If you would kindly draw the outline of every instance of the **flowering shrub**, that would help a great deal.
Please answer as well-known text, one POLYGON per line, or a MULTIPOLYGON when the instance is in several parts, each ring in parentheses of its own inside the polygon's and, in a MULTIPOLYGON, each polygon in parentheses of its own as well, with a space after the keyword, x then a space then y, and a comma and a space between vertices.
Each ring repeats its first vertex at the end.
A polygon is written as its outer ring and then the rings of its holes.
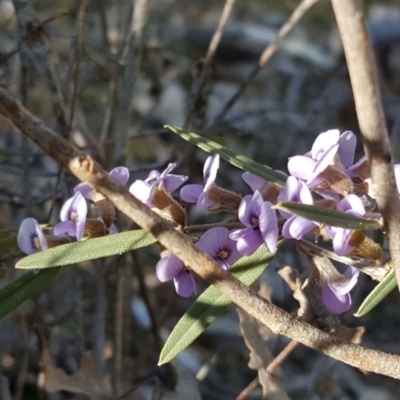
MULTIPOLYGON (((357 282, 360 270, 354 265, 365 266, 382 264, 382 249, 360 229, 331 224, 312 217, 316 211, 329 214, 332 210, 359 218, 372 216, 378 221, 379 215, 374 214, 374 202, 368 189, 369 171, 364 157, 353 165, 356 142, 355 134, 348 131, 340 134, 338 130, 330 130, 319 135, 308 153, 288 158, 288 175, 284 187, 277 181, 270 181, 246 171, 242 178, 254 192, 243 197, 219 187, 216 183, 220 159, 219 153, 208 157, 204 166, 204 184, 188 184, 180 190, 181 202, 172 197, 172 193, 188 180, 187 176, 170 174, 177 164, 171 164, 162 172, 152 171, 145 180, 136 180, 128 189, 138 199, 165 218, 173 222, 179 230, 186 231, 186 211, 181 204, 194 203, 200 210, 212 212, 227 211, 233 213, 238 228, 230 230, 221 223, 203 233, 199 239, 194 238, 198 247, 212 258, 226 270, 242 257, 250 257, 262 245, 271 253, 275 253, 284 240, 295 240, 301 250, 307 253, 304 238, 308 237, 317 240, 321 236, 332 241, 332 253, 343 263, 353 262, 342 275, 336 268, 325 269, 317 266, 321 300, 331 313, 343 313, 351 307, 350 292, 357 282), (300 209, 311 205, 311 214, 305 215, 290 208, 294 204, 299 204, 300 209)), ((60 216, 61 222, 55 225, 50 235, 45 236, 37 222, 31 218, 24 220, 19 230, 18 241, 21 250, 28 254, 61 244, 60 239, 80 240, 117 233, 114 223, 115 213, 114 206, 84 182, 74 188, 75 195, 63 205, 60 216), (87 200, 94 202, 99 214, 99 219, 87 218, 87 200)), ((171 252, 161 251, 162 256, 156 267, 156 275, 162 283, 173 279, 177 294, 188 297, 196 293, 195 281, 189 267, 171 252)), ((116 167, 109 174, 123 185, 128 183, 129 171, 124 167, 116 167)))

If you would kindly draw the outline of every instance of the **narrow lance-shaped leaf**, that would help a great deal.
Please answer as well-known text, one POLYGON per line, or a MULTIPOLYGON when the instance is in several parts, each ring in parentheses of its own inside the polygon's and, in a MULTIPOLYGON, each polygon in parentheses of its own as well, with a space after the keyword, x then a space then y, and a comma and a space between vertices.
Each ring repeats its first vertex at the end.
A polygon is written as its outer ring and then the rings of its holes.
POLYGON ((357 311, 354 315, 357 317, 362 317, 368 313, 374 308, 386 297, 397 287, 397 284, 394 272, 392 269, 382 280, 371 292, 364 300, 357 311))
POLYGON ((286 177, 280 173, 273 170, 249 158, 223 146, 220 144, 191 132, 186 131, 178 127, 170 125, 164 126, 177 134, 182 138, 195 145, 206 152, 213 154, 218 154, 225 160, 236 167, 254 174, 262 178, 271 183, 273 183, 281 187, 285 185, 286 177))
POLYGON ((0 289, 0 319, 1 319, 8 314, 26 300, 36 294, 37 294, 46 287, 57 274, 61 268, 54 268, 38 272, 31 272, 26 273, 0 289))
POLYGON ((336 210, 310 205, 294 202, 281 202, 274 206, 275 209, 279 209, 304 218, 310 220, 321 223, 326 225, 339 227, 347 229, 373 230, 381 228, 381 225, 379 221, 375 219, 369 219, 356 216, 348 213, 344 213, 336 210))
MULTIPOLYGON (((210 286, 198 297, 194 303, 178 322, 168 338, 160 354, 159 365, 169 362, 185 349, 213 322, 224 312, 231 303, 230 299, 213 286, 210 286)), ((251 285, 263 272, 273 257, 268 251, 265 246, 261 246, 252 256, 242 258, 232 266, 231 271, 233 275, 247 285, 251 285)))
POLYGON ((22 259, 17 263, 16 268, 29 269, 39 269, 56 267, 100 258, 124 253, 128 251, 148 246, 156 242, 156 240, 152 234, 144 230, 135 230, 124 232, 78 242, 61 245, 53 248, 30 255, 22 259))

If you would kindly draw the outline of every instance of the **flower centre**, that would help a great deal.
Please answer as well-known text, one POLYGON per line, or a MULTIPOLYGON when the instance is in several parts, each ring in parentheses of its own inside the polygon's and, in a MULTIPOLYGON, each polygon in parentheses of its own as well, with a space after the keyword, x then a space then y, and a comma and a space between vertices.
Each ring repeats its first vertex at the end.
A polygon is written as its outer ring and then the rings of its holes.
POLYGON ((70 215, 71 222, 72 221, 76 222, 74 221, 76 221, 78 216, 77 212, 73 211, 72 211, 70 215))
POLYGON ((224 250, 223 250, 218 254, 218 258, 220 258, 222 260, 227 258, 228 256, 228 252, 224 250))
POLYGON ((35 248, 39 251, 40 250, 42 250, 39 238, 36 235, 33 239, 33 243, 35 248))
POLYGON ((254 228, 255 227, 259 227, 259 222, 258 218, 254 217, 253 217, 251 221, 254 228))

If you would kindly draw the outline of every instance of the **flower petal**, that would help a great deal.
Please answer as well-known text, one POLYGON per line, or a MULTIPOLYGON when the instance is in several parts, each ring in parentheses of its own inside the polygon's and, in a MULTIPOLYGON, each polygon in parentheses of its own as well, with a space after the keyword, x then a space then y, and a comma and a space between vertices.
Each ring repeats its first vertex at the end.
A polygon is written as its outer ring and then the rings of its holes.
POLYGON ((39 239, 39 243, 42 250, 48 249, 48 245, 46 239, 40 226, 36 220, 32 218, 26 218, 21 223, 17 238, 17 242, 19 247, 23 252, 27 254, 31 254, 35 253, 39 250, 35 242, 35 238, 39 239))
POLYGON ((194 278, 191 272, 186 270, 185 271, 181 273, 177 276, 174 279, 175 291, 176 289, 177 294, 183 297, 189 297, 194 294, 196 293, 196 287, 194 278))
POLYGON ((250 256, 263 244, 263 240, 259 229, 255 229, 250 227, 242 229, 231 232, 230 238, 236 241, 237 250, 244 256, 250 256))
POLYGON ((318 161, 326 152, 330 148, 338 143, 340 134, 339 130, 335 129, 333 130, 329 130, 318 135, 318 136, 314 142, 311 151, 311 156, 314 160, 318 161))
POLYGON ((272 203, 268 202, 264 202, 261 206, 259 220, 259 228, 264 242, 271 253, 275 253, 277 247, 278 237, 278 225, 276 213, 272 208, 272 203))
POLYGON ((291 238, 299 240, 316 226, 315 222, 302 218, 298 216, 293 216, 287 220, 283 226, 282 231, 282 236, 286 238, 291 238))
POLYGON ((242 174, 242 178, 246 184, 248 184, 253 191, 259 190, 260 189, 264 187, 268 182, 264 179, 247 171, 242 174))
POLYGON ((68 221, 64 221, 60 222, 53 227, 52 231, 53 235, 57 237, 70 236, 76 236, 76 227, 75 222, 74 222, 70 220, 66 220, 68 221))
POLYGON ((109 175, 115 179, 120 183, 125 186, 129 179, 129 169, 125 167, 120 166, 113 169, 109 172, 109 175))
POLYGON ((338 142, 339 146, 338 154, 341 161, 344 167, 349 167, 354 161, 354 157, 357 139, 354 133, 350 131, 346 131, 341 134, 338 142))
POLYGON ((349 310, 351 306, 352 302, 351 296, 348 292, 346 295, 338 295, 332 291, 328 284, 324 284, 322 287, 322 300, 326 308, 333 313, 340 314, 349 310))
POLYGON ((306 156, 296 156, 289 158, 288 165, 289 174, 295 177, 306 181, 312 176, 316 163, 316 161, 306 156))
POLYGON ((180 191, 180 196, 182 200, 188 203, 197 203, 198 200, 204 189, 204 185, 195 184, 191 184, 183 187, 180 191))
POLYGON ((220 161, 220 157, 219 154, 215 154, 215 155, 208 157, 204 165, 203 173, 204 175, 205 191, 208 191, 212 184, 215 182, 220 161))
POLYGON ((172 253, 170 253, 164 257, 157 263, 156 268, 156 276, 161 282, 165 282, 171 280, 176 277, 180 274, 185 271, 184 263, 176 256, 172 253))
POLYGON ((151 202, 152 189, 152 185, 141 180, 136 180, 129 188, 129 192, 135 196, 140 201, 145 204, 149 204, 149 202, 151 202))
POLYGON ((183 184, 188 178, 187 176, 179 175, 171 175, 173 174, 166 176, 161 185, 168 193, 172 193, 173 192, 183 184))

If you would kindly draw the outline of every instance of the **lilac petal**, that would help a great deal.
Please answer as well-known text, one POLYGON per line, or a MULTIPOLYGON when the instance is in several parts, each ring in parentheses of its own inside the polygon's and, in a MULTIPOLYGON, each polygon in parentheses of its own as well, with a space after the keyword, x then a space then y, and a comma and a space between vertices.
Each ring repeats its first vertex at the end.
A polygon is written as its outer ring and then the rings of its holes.
POLYGON ((162 282, 169 281, 176 277, 180 274, 185 271, 184 263, 176 256, 172 253, 170 253, 164 257, 157 263, 156 268, 156 275, 158 279, 162 282))
POLYGON ((160 174, 159 175, 160 178, 163 179, 169 175, 172 170, 176 167, 176 163, 169 163, 169 164, 165 170, 160 174))
POLYGON ((263 243, 263 239, 259 230, 249 227, 231 232, 230 238, 236 241, 237 250, 243 255, 248 256, 252 255, 263 243))
POLYGON ((339 211, 346 212, 350 210, 359 215, 364 215, 365 213, 365 209, 363 205, 362 200, 357 196, 353 194, 350 194, 341 200, 337 208, 338 208, 339 211))
POLYGON ((175 175, 168 175, 163 181, 161 186, 169 193, 173 192, 183 184, 188 178, 187 176, 175 175))
POLYGON ((277 247, 278 237, 278 225, 276 213, 272 208, 272 203, 268 202, 264 202, 261 206, 259 220, 259 228, 263 239, 268 249, 271 253, 275 253, 277 247))
POLYGON ((345 131, 340 137, 338 142, 339 146, 338 154, 341 161, 344 167, 349 167, 354 161, 354 157, 357 139, 354 133, 350 131, 345 131))
POLYGON ((313 180, 318 177, 318 175, 321 173, 330 165, 334 164, 333 163, 334 158, 340 146, 337 144, 328 149, 321 157, 315 166, 314 170, 312 174, 308 180, 306 184, 310 187, 316 186, 314 185, 319 184, 313 180))
POLYGON ((265 186, 268 182, 262 178, 247 171, 242 174, 242 178, 246 184, 248 184, 253 191, 259 190, 260 189, 265 186))
POLYGON ((333 292, 326 282, 322 288, 322 300, 327 309, 333 313, 340 314, 350 309, 352 301, 350 294, 348 293, 345 295, 338 295, 333 292))
POLYGON ((196 293, 196 287, 194 278, 191 272, 186 270, 185 271, 181 273, 174 278, 174 283, 177 294, 183 297, 189 297, 194 294, 196 293))
POLYGON ((215 182, 219 166, 220 158, 219 154, 215 154, 215 155, 208 157, 205 163, 203 171, 204 175, 205 191, 208 191, 213 183, 215 182))
POLYGON ((152 185, 141 180, 136 180, 129 188, 129 192, 134 195, 137 199, 141 201, 142 203, 147 204, 151 201, 151 197, 153 190, 153 189, 152 185))
POLYGON ((60 217, 61 221, 65 221, 69 220, 74 217, 73 214, 76 214, 76 216, 84 216, 86 219, 87 211, 87 203, 82 195, 78 190, 74 196, 66 201, 62 207, 60 213, 60 217))
POLYGON ((238 213, 238 218, 245 226, 249 227, 253 227, 254 223, 253 219, 259 219, 260 208, 263 203, 263 199, 259 191, 255 191, 253 195, 249 195, 244 197, 241 202, 239 206, 238 213))
POLYGON ((161 174, 156 170, 152 170, 149 174, 147 178, 146 177, 145 182, 151 185, 151 184, 160 179, 161 174))
POLYGON ((119 231, 116 225, 113 223, 108 229, 109 234, 115 234, 119 232, 119 231))
POLYGON ((198 200, 204 189, 204 185, 195 184, 191 184, 183 187, 180 191, 180 196, 182 200, 188 203, 197 203, 198 200))
POLYGON ((349 229, 337 228, 335 235, 332 241, 333 249, 336 254, 340 256, 344 256, 348 254, 353 248, 353 247, 349 245, 349 241, 352 233, 352 230, 349 229))
POLYGON ((286 221, 282 229, 282 236, 286 238, 291 238, 299 240, 316 226, 315 222, 302 218, 298 216, 293 216, 286 221))
POLYGON ((229 236, 230 233, 228 229, 223 227, 217 227, 209 230, 205 232, 197 243, 197 247, 199 248, 211 257, 215 259, 219 257, 221 252, 228 252, 227 259, 231 253, 234 249, 236 254, 235 244, 233 240, 229 236))
POLYGON ((122 167, 117 167, 113 169, 109 172, 109 175, 115 179, 120 183, 125 186, 129 179, 129 169, 121 166, 122 167))
POLYGON ((288 168, 290 175, 295 177, 306 181, 312 176, 316 163, 316 161, 308 157, 304 156, 294 156, 289 159, 288 164, 288 168))
POLYGON ((22 221, 18 234, 17 238, 17 242, 19 247, 24 253, 28 254, 32 254, 38 251, 37 245, 35 242, 35 238, 39 239, 39 243, 42 250, 48 249, 48 245, 46 239, 40 226, 36 220, 32 218, 27 218, 22 221))
POLYGON ((315 140, 311 150, 311 156, 314 160, 318 161, 326 152, 330 148, 338 143, 340 134, 339 130, 335 129, 333 130, 329 130, 320 134, 315 140))
POLYGON ((346 270, 343 275, 347 279, 345 282, 341 283, 333 283, 329 281, 328 280, 328 284, 333 292, 338 295, 344 295, 348 293, 353 289, 356 284, 358 280, 359 274, 359 270, 356 268, 350 266, 346 270))
POLYGON ((80 192, 83 197, 89 200, 92 200, 91 194, 90 194, 93 189, 86 183, 84 182, 81 183, 74 187, 74 193, 80 192))
POLYGON ((76 236, 76 225, 73 221, 69 220, 67 221, 63 221, 55 225, 52 230, 53 235, 57 237, 70 236, 76 236))
POLYGON ((206 210, 211 207, 213 203, 208 199, 208 193, 209 192, 203 191, 200 195, 197 201, 197 207, 201 210, 206 210))
POLYGON ((355 164, 351 166, 346 169, 346 173, 347 173, 349 177, 353 177, 357 176, 355 172, 353 172, 363 164, 363 163, 367 162, 367 160, 366 156, 362 156, 359 161, 355 164))

